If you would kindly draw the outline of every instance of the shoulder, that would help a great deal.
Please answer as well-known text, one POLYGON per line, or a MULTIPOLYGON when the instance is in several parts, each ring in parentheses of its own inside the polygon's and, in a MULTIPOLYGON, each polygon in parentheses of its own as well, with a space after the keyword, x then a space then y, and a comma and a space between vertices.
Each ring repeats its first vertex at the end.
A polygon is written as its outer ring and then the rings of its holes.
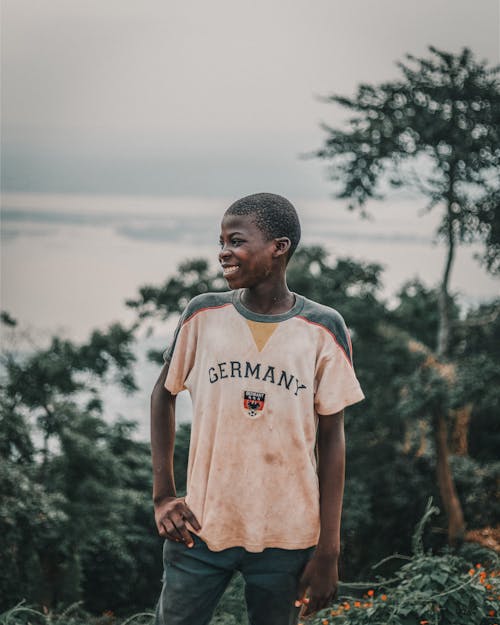
POLYGON ((186 306, 180 318, 171 344, 167 350, 163 354, 163 358, 165 362, 170 362, 179 336, 182 330, 189 333, 193 325, 186 323, 204 311, 221 308, 232 303, 232 291, 218 293, 214 292, 203 293, 192 298, 186 306))
POLYGON ((184 310, 181 321, 186 322, 195 315, 203 311, 207 310, 220 308, 232 303, 233 291, 226 291, 224 292, 211 292, 200 294, 191 299, 184 310))
POLYGON ((304 297, 304 304, 299 317, 305 321, 321 328, 336 342, 351 360, 351 342, 348 329, 342 315, 335 309, 308 299, 304 297))

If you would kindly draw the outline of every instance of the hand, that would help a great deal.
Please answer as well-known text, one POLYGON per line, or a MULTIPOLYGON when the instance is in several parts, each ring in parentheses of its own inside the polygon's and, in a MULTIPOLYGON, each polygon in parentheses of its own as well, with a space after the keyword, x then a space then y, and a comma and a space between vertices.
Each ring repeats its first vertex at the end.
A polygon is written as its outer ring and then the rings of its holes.
POLYGON ((296 607, 302 604, 302 609, 300 613, 300 617, 306 617, 314 613, 327 607, 337 593, 338 579, 338 557, 319 553, 315 553, 309 561, 306 566, 299 581, 297 594, 296 607), (306 592, 309 587, 309 597, 306 597, 306 592))
POLYGON ((184 498, 170 497, 166 497, 154 505, 156 525, 160 536, 176 542, 184 542, 189 548, 195 544, 192 536, 187 529, 186 522, 188 522, 194 530, 199 531, 201 526, 196 518, 185 502, 184 498))

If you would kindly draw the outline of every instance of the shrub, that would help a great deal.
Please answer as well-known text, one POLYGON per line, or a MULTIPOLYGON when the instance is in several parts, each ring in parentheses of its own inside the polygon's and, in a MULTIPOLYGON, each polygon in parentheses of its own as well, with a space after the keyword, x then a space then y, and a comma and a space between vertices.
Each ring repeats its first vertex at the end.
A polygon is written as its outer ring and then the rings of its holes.
MULTIPOLYGON (((329 609, 318 614, 313 621, 315 625, 490 625, 496 621, 500 596, 500 572, 497 565, 487 569, 481 563, 472 563, 446 549, 440 556, 424 552, 422 537, 424 525, 437 510, 429 501, 426 511, 413 536, 413 553, 406 563, 397 570, 391 579, 379 579, 374 583, 364 586, 368 591, 358 596, 344 595, 329 609)), ((498 558, 492 553, 492 558, 498 563, 498 558)), ((359 588, 364 585, 357 584, 352 586, 359 588)))

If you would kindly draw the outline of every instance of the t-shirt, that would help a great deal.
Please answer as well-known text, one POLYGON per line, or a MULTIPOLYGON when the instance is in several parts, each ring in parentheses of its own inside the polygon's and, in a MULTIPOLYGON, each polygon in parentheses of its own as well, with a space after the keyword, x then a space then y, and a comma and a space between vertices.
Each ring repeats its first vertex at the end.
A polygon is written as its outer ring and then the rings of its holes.
POLYGON ((188 465, 186 502, 201 524, 199 535, 213 552, 238 545, 252 552, 259 552, 268 547, 300 549, 316 545, 319 535, 319 488, 315 453, 318 416, 334 414, 364 397, 353 368, 351 343, 346 326, 339 312, 295 294, 295 305, 286 313, 274 315, 257 314, 243 306, 239 290, 220 293, 208 293, 197 296, 189 302, 179 322, 173 341, 163 358, 170 364, 165 386, 174 395, 185 389, 189 390, 194 406, 188 465))

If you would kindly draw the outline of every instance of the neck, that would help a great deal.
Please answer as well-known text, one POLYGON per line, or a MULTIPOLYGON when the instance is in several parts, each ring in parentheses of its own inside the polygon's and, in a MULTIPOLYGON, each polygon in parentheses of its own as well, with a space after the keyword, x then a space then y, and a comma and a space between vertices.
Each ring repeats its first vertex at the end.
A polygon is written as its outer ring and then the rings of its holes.
POLYGON ((241 300, 244 306, 250 310, 259 314, 280 314, 288 311, 293 307, 295 300, 293 293, 289 289, 284 279, 278 283, 272 284, 261 284, 254 287, 243 289, 241 295, 241 300))

